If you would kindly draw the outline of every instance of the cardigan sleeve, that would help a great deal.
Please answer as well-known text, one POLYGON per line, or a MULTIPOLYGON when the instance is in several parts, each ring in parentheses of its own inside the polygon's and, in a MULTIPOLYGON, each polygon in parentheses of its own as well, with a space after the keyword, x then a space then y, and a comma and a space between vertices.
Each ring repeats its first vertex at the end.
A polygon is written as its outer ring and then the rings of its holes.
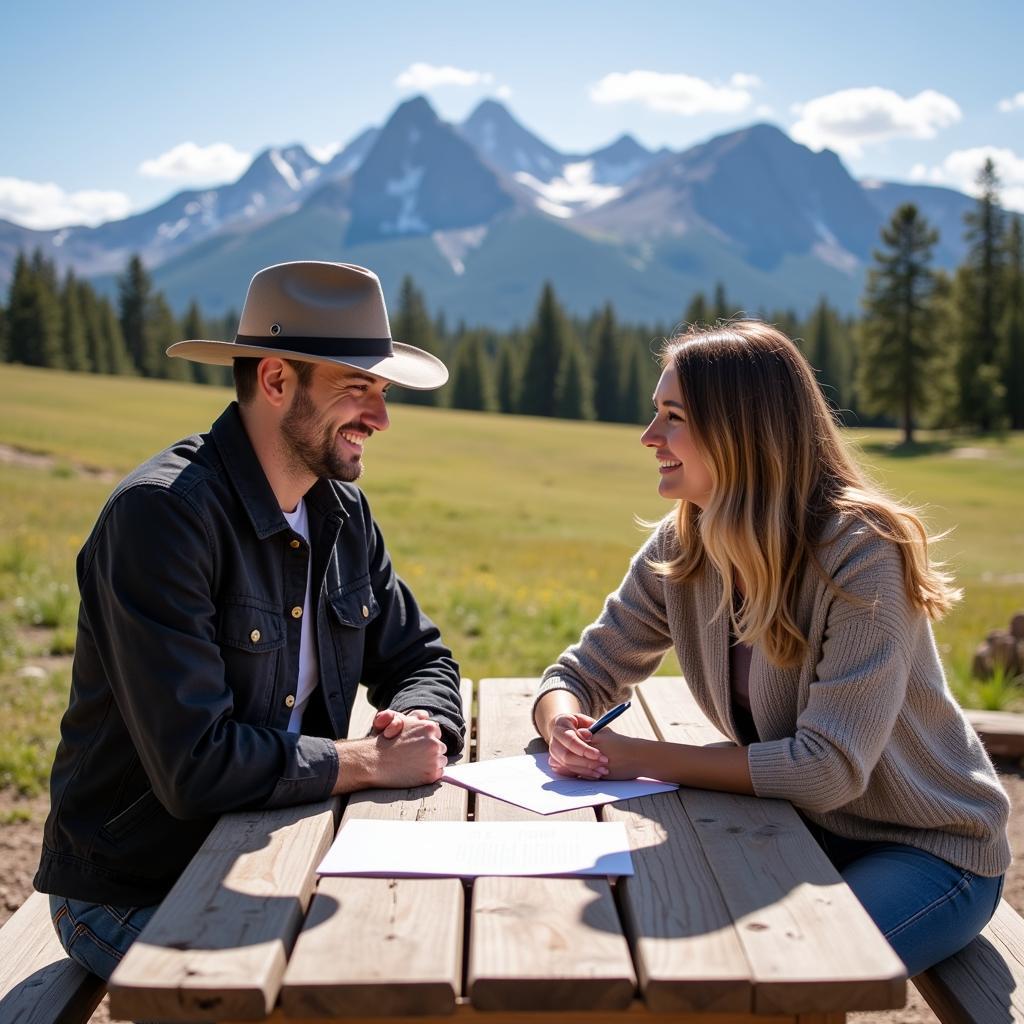
POLYGON ((865 791, 871 774, 889 740, 905 698, 911 666, 910 655, 919 630, 927 627, 924 612, 911 605, 904 581, 903 557, 896 543, 884 539, 864 525, 838 542, 845 549, 832 578, 843 593, 830 595, 821 653, 806 705, 797 718, 795 736, 748 746, 748 761, 754 792, 760 797, 783 798, 808 811, 823 813, 846 805, 865 791))
POLYGON ((607 597, 599 618, 585 629, 578 642, 569 647, 545 672, 534 705, 534 723, 536 727, 536 704, 544 694, 553 690, 566 690, 576 696, 584 713, 595 715, 627 698, 634 684, 650 676, 671 644, 665 606, 664 583, 648 562, 664 560, 669 537, 674 535, 674 525, 667 518, 634 557, 619 588, 607 597))

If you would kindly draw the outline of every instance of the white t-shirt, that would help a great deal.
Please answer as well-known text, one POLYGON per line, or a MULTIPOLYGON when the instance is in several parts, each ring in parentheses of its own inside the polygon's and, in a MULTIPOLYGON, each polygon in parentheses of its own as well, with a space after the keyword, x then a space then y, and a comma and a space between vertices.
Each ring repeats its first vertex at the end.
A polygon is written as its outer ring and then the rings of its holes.
MULTIPOLYGON (((303 713, 310 697, 319 683, 319 672, 315 634, 315 610, 311 608, 311 580, 312 560, 311 556, 307 568, 307 578, 301 630, 297 690, 287 730, 297 734, 300 730, 303 713)), ((300 499, 295 511, 283 513, 291 529, 310 543, 307 511, 304 499, 300 499)))

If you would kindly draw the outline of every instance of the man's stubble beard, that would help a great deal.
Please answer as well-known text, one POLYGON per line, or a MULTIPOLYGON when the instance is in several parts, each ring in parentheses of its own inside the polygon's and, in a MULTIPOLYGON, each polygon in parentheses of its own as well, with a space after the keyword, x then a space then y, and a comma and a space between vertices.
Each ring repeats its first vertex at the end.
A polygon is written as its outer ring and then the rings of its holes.
POLYGON ((322 427, 318 425, 317 409, 311 398, 307 387, 299 385, 291 406, 281 421, 281 436, 284 452, 290 469, 298 473, 310 473, 319 479, 333 479, 352 483, 361 476, 363 468, 361 459, 345 460, 338 455, 335 442, 336 432, 329 424, 322 427))

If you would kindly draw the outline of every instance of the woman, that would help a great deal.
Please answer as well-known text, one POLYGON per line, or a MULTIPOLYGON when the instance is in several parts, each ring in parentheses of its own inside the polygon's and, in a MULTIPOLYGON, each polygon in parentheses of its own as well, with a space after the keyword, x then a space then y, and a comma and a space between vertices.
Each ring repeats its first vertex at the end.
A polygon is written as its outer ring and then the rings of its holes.
POLYGON ((634 559, 619 590, 608 598, 602 614, 545 674, 533 714, 557 771, 586 778, 649 776, 693 786, 789 800, 803 815, 826 852, 913 975, 960 949, 986 925, 998 902, 1010 854, 1006 833, 1008 802, 985 752, 946 686, 930 624, 960 598, 949 577, 929 562, 925 530, 913 511, 890 500, 865 480, 845 447, 808 364, 788 337, 760 322, 741 321, 676 337, 665 348, 653 420, 640 440, 658 459, 660 495, 678 502, 634 559), (592 736, 587 725, 654 671, 670 644, 675 648, 688 685, 705 714, 736 746, 700 747, 625 737, 609 727, 592 736))

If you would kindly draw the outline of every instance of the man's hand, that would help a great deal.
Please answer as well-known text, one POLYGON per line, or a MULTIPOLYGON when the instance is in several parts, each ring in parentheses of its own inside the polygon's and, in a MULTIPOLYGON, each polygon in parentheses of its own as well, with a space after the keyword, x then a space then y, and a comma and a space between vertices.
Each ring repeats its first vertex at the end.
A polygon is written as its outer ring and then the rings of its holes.
POLYGON ((339 771, 334 793, 346 793, 368 788, 410 788, 437 782, 447 764, 446 746, 442 741, 440 727, 430 719, 409 715, 404 717, 400 731, 392 738, 386 737, 383 729, 364 739, 351 741, 336 741, 339 758, 339 771))
POLYGON ((608 758, 592 743, 588 727, 594 723, 595 719, 580 712, 571 713, 563 712, 555 715, 549 722, 549 763, 556 773, 580 778, 599 779, 607 775, 608 758))
POLYGON ((372 723, 372 733, 382 735, 388 739, 392 739, 400 735, 407 720, 424 720, 429 719, 429 713, 422 709, 416 709, 406 712, 399 712, 392 709, 384 709, 377 712, 372 723))

